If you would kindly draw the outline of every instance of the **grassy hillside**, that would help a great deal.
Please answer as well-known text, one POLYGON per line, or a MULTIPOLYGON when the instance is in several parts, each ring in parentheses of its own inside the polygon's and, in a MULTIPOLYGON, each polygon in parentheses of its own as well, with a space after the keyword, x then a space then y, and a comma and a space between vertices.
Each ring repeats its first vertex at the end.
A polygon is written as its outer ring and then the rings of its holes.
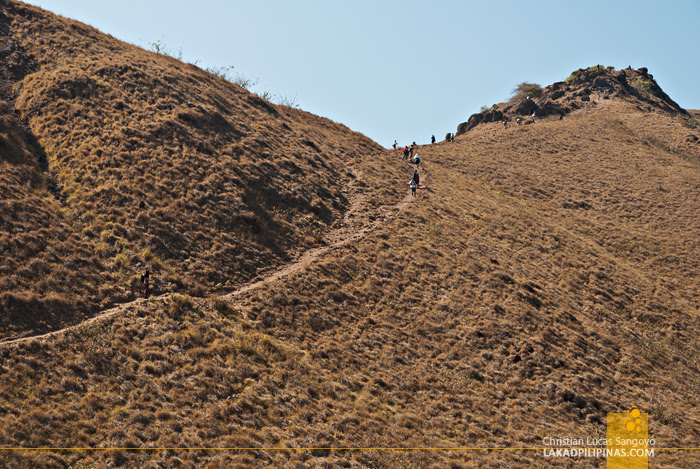
MULTIPOLYGON (((559 119, 504 130, 500 124, 483 124, 453 142, 420 148, 425 186, 408 208, 385 220, 364 238, 326 254, 304 270, 236 297, 205 300, 179 295, 130 307, 124 314, 52 339, 3 349, 0 440, 9 446, 198 447, 386 447, 539 446, 544 436, 604 437, 606 413, 638 406, 650 414, 650 430, 660 447, 691 447, 700 439, 698 360, 698 205, 699 171, 693 156, 658 144, 674 137, 660 127, 687 133, 683 119, 643 112, 624 100, 607 100, 559 119)), ((5 466, 229 467, 272 466, 325 467, 548 467, 538 452, 339 450, 111 450, 99 451, 0 452, 5 466)), ((697 467, 698 453, 658 450, 652 467, 697 467)), ((398 156, 389 152, 365 165, 371 180, 393 166, 398 156)), ((604 460, 556 461, 557 467, 604 467, 604 460)), ((405 180, 392 183, 396 193, 403 193, 405 180)))
POLYGON ((66 211, 57 195, 53 177, 46 170, 46 156, 25 122, 16 118, 5 94, 0 97, 0 249, 2 256, 0 263, 0 329, 3 335, 45 329, 81 318, 90 305, 99 305, 120 297, 114 290, 117 279, 96 253, 96 245, 76 231, 72 218, 66 211))
MULTIPOLYGON (((2 213, 0 239, 5 255, 0 266, 3 336, 27 334, 71 324, 114 303, 125 303, 110 316, 52 336, 0 345, 0 448, 51 448, 43 450, 0 450, 1 467, 366 467, 370 468, 605 467, 605 459, 546 460, 538 450, 393 450, 380 448, 491 447, 541 447, 543 437, 605 437, 606 414, 637 406, 650 415, 649 428, 658 448, 697 447, 700 440, 700 308, 700 153, 698 111, 683 113, 640 96, 591 93, 561 120, 557 115, 523 125, 480 122, 453 141, 419 148, 423 186, 414 200, 405 192, 412 169, 399 156, 336 124, 297 110, 272 105, 195 67, 124 44, 85 26, 20 4, 3 2, 0 123, 2 213), (178 292, 133 302, 138 272, 146 264, 156 269, 160 292, 178 292)), ((700 466, 700 452, 658 449, 649 467, 692 468, 700 466)))
MULTIPOLYGON (((3 307, 9 313, 0 319, 0 335, 8 335, 51 330, 112 304, 134 299, 139 291, 138 274, 148 265, 154 270, 156 292, 185 290, 200 295, 218 289, 229 289, 258 275, 260 271, 290 260, 302 250, 320 244, 326 231, 349 208, 349 189, 357 175, 355 162, 378 154, 380 146, 340 125, 292 108, 273 105, 239 87, 194 66, 126 44, 79 23, 16 2, 3 2, 0 29, 5 46, 2 74, 9 116, 26 124, 28 136, 37 143, 33 157, 47 160, 47 170, 56 175, 60 207, 52 199, 37 203, 35 213, 46 211, 63 217, 22 222, 32 231, 65 222, 79 251, 44 245, 45 235, 35 249, 14 252, 1 276, 3 307), (71 280, 60 286, 46 277, 56 273, 54 258, 65 267, 62 277, 71 280), (53 313, 52 295, 60 297, 72 312, 53 313), (11 266, 40 263, 22 276, 11 266), (20 315, 29 316, 22 323, 13 319, 20 315)), ((46 176, 34 167, 34 179, 46 176)), ((6 235, 20 229, 13 224, 6 235)))

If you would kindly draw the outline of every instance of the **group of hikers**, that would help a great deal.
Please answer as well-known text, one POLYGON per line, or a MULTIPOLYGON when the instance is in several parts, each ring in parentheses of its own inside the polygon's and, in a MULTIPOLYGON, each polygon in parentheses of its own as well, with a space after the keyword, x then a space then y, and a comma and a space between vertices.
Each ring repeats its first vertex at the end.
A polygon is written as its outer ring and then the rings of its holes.
MULTIPOLYGON (((409 187, 411 191, 412 196, 416 197, 416 191, 419 186, 420 188, 420 175, 419 173, 420 157, 417 153, 413 154, 418 147, 415 141, 410 145, 403 147, 403 158, 416 165, 413 176, 409 183, 409 187)), ((398 145, 395 139, 392 147, 395 151, 398 145)), ((431 143, 435 143, 435 137, 434 134, 431 138, 431 143)))
MULTIPOLYGON (((533 124, 536 122, 536 111, 533 111, 533 112, 530 117, 533 124)), ((517 116, 516 121, 517 124, 521 124, 522 122, 521 118, 517 116)), ((503 124, 504 128, 507 128, 507 120, 503 119, 503 124)), ((560 120, 562 120, 564 116, 563 112, 561 115, 560 113, 560 120)))

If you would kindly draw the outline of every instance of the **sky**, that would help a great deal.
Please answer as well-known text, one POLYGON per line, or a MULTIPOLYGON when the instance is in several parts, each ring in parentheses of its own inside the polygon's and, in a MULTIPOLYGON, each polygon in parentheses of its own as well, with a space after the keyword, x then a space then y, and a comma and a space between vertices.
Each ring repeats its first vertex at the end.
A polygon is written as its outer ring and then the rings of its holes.
POLYGON ((32 4, 85 23, 126 42, 150 49, 156 42, 184 60, 204 68, 234 66, 234 72, 257 82, 252 91, 277 95, 307 111, 338 121, 389 148, 395 138, 399 144, 427 143, 433 133, 439 141, 482 107, 508 100, 517 84, 527 81, 545 86, 565 79, 573 70, 599 64, 619 69, 647 67, 664 91, 685 109, 700 109, 700 32, 700 0, 589 0, 585 1, 541 0, 435 0, 429 1, 405 0, 246 0, 122 0, 113 2, 89 0, 30 0, 32 4))

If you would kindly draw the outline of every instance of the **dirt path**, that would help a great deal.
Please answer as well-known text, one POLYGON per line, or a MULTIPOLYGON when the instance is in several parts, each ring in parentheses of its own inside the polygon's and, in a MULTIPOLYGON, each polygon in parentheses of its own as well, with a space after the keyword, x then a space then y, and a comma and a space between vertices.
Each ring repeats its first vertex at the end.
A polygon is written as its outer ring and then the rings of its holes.
MULTIPOLYGON (((301 254, 298 259, 266 274, 260 279, 246 284, 233 291, 220 296, 226 300, 231 300, 259 288, 264 284, 278 281, 310 265, 320 257, 335 249, 340 248, 363 238, 379 226, 390 221, 411 202, 411 196, 409 192, 395 205, 383 205, 376 207, 371 207, 366 198, 361 192, 354 191, 351 196, 351 206, 340 222, 339 226, 328 233, 325 239, 326 245, 308 250, 301 254)), ((47 333, 8 340, 0 341, 0 348, 16 345, 34 340, 42 340, 57 336, 134 309, 138 306, 146 304, 148 300, 140 298, 131 302, 122 304, 103 311, 96 315, 77 324, 58 330, 47 333)), ((168 293, 150 298, 157 300, 165 300, 175 293, 168 293)), ((359 181, 362 177, 362 172, 355 173, 359 181)), ((421 171, 421 177, 423 186, 425 172, 421 171)))

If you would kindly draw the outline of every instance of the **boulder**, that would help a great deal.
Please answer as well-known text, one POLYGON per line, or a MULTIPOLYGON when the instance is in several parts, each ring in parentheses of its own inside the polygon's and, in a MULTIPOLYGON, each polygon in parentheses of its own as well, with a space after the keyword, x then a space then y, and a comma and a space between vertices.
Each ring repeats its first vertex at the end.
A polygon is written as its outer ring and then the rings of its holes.
POLYGON ((494 107, 495 108, 488 109, 480 113, 474 114, 469 118, 467 122, 460 124, 457 129, 457 135, 462 135, 481 123, 500 122, 504 120, 504 113, 494 107))
POLYGON ((536 113, 541 117, 552 115, 561 115, 565 113, 563 109, 558 105, 550 101, 546 101, 540 104, 539 109, 536 113))
POLYGON ((559 90, 554 91, 549 95, 550 99, 555 100, 565 95, 565 91, 559 89, 559 90))
POLYGON ((600 89, 607 89, 609 90, 614 88, 612 84, 607 77, 598 77, 593 81, 593 86, 600 89))
POLYGON ((504 116, 503 112, 494 108, 492 109, 487 111, 483 113, 484 117, 483 122, 500 122, 504 120, 504 116))
POLYGON ((561 82, 556 82, 549 86, 548 89, 549 87, 551 91, 557 91, 565 87, 566 86, 565 82, 563 82, 559 81, 561 82))
POLYGON ((458 126, 456 135, 458 136, 463 134, 467 132, 473 128, 477 125, 482 122, 483 118, 482 113, 478 113, 470 116, 467 122, 462 123, 458 126))
POLYGON ((519 115, 529 115, 539 110, 539 107, 533 100, 527 99, 521 102, 515 109, 515 113, 519 115))

